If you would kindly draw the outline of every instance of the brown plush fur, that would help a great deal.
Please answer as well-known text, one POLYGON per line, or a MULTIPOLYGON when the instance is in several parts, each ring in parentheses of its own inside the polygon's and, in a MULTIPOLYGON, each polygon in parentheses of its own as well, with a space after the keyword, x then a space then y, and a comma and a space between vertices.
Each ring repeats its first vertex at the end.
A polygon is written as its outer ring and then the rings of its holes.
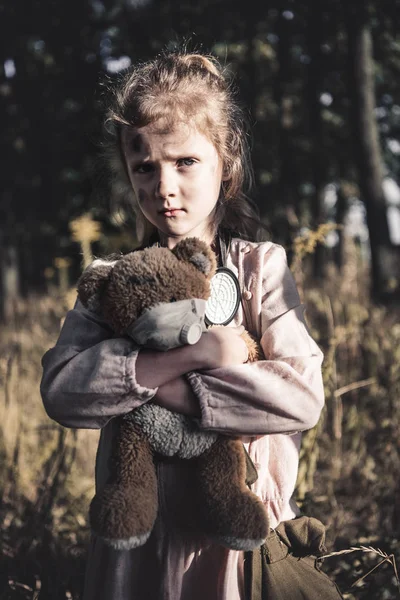
POLYGON ((248 350, 248 357, 247 362, 254 362, 260 360, 264 358, 262 350, 260 344, 256 341, 254 337, 250 335, 247 331, 244 331, 241 337, 245 340, 248 350))
MULTIPOLYGON (((254 362, 258 360, 262 360, 264 358, 262 350, 260 345, 254 337, 245 330, 241 335, 246 343, 248 351, 248 355, 247 362, 254 362)), ((220 327, 220 325, 215 325, 214 327, 220 327)))
POLYGON ((154 525, 158 508, 158 498, 156 470, 153 458, 153 453, 147 440, 136 426, 128 420, 118 419, 119 430, 114 443, 113 452, 111 460, 111 478, 101 492, 94 497, 90 507, 90 520, 92 529, 95 533, 108 540, 127 540, 133 535, 140 539, 147 538, 154 525), (113 518, 109 519, 109 506, 113 506, 113 518))
MULTIPOLYGON (((194 298, 208 299, 210 291, 210 280, 216 269, 215 255, 207 244, 195 238, 189 238, 179 243, 172 251, 166 248, 152 247, 109 261, 97 260, 85 271, 78 284, 78 296, 86 307, 101 313, 118 335, 123 335, 128 327, 147 309, 157 304, 194 298)), ((191 463, 195 476, 196 499, 192 507, 186 507, 187 526, 192 528, 196 522, 198 529, 227 547, 244 550, 252 549, 262 543, 268 532, 268 519, 263 503, 246 487, 246 456, 241 440, 221 436, 209 449, 191 463)), ((137 425, 126 419, 120 417, 118 434, 113 447, 111 477, 105 487, 97 493, 90 506, 90 519, 93 530, 114 548, 128 549, 144 544, 150 534, 157 514, 158 504, 156 474, 152 449, 137 425)), ((249 360, 258 360, 261 356, 260 345, 245 331, 244 336, 249 349, 249 360)))
POLYGON ((93 262, 93 268, 89 267, 81 277, 78 283, 78 295, 84 305, 90 305, 91 299, 98 298, 95 309, 102 314, 118 334, 124 334, 125 330, 148 308, 161 303, 196 298, 208 299, 210 291, 210 280, 215 271, 216 262, 214 253, 208 245, 194 238, 189 238, 176 246, 172 251, 166 248, 152 247, 125 255, 117 261, 111 261, 107 269, 106 261, 93 262))
POLYGON ((268 523, 263 503, 252 493, 245 483, 246 477, 246 459, 242 442, 238 439, 221 436, 209 449, 198 458, 198 482, 199 504, 205 531, 216 539, 226 543, 226 537, 232 537, 231 548, 242 549, 243 540, 259 540, 260 545, 268 533, 268 523))

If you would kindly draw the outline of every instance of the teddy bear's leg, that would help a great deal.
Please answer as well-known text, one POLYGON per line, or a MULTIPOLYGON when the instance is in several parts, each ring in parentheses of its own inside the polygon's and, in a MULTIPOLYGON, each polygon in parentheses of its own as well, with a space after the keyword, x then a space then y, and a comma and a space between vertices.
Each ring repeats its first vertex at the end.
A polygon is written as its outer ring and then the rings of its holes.
POLYGON ((197 459, 199 494, 199 510, 201 517, 201 525, 209 536, 219 543, 232 549, 241 550, 251 550, 261 545, 269 533, 269 523, 266 510, 261 500, 246 486, 246 459, 244 447, 240 440, 221 436, 212 446, 197 459))
POLYGON ((111 476, 106 485, 96 494, 91 503, 89 514, 91 527, 95 534, 102 538, 107 544, 117 549, 130 549, 143 545, 151 534, 157 514, 158 504, 157 477, 151 448, 146 438, 141 432, 139 427, 124 417, 119 422, 119 430, 113 445, 111 460, 111 476))

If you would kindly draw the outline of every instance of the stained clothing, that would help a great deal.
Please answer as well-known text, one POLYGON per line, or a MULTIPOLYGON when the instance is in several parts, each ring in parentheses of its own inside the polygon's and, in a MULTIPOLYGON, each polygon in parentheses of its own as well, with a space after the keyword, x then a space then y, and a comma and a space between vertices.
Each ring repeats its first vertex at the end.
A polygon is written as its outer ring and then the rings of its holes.
MULTIPOLYGON (((264 502, 270 516, 271 528, 299 513, 292 497, 296 480, 302 431, 313 427, 318 420, 324 401, 321 371, 322 353, 310 336, 305 325, 302 306, 282 248, 270 242, 252 243, 233 238, 227 257, 227 265, 238 277, 242 294, 242 301, 232 325, 243 325, 260 340, 265 359, 255 363, 190 373, 186 376, 201 407, 200 427, 226 434, 241 435, 258 472, 258 479, 251 488, 264 502)), ((143 547, 129 551, 118 551, 108 548, 98 539, 92 539, 83 600, 244 600, 243 567, 244 553, 226 549, 200 537, 187 536, 179 527, 179 515, 190 500, 192 471, 188 462, 171 458, 158 463, 159 499, 159 514, 153 534, 143 547)), ((79 304, 68 313, 57 344, 43 357, 42 397, 49 416, 67 427, 102 428, 96 464, 96 486, 103 487, 108 475, 108 459, 115 429, 112 417, 125 414, 153 398, 158 389, 145 388, 136 382, 135 365, 139 350, 130 339, 114 338, 110 326, 79 304)))

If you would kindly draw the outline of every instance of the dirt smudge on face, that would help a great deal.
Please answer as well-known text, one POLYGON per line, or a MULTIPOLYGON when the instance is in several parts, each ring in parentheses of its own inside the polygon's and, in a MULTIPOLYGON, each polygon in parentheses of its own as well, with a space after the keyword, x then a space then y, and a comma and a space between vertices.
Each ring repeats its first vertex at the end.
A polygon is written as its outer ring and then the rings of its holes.
POLYGON ((143 204, 149 199, 149 195, 147 193, 144 189, 140 188, 139 190, 138 188, 138 200, 139 204, 143 204))
POLYGON ((138 133, 132 138, 131 145, 131 147, 134 153, 140 153, 142 149, 142 135, 138 133))

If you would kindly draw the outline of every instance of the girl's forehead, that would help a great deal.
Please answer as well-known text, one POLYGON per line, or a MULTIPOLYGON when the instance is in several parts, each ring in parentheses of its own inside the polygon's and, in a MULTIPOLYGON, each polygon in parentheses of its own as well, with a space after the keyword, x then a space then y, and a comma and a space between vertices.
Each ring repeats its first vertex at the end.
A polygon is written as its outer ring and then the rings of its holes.
POLYGON ((195 126, 181 121, 175 123, 169 124, 157 122, 139 128, 124 126, 121 133, 121 139, 124 150, 136 154, 141 154, 148 151, 151 147, 166 146, 177 149, 195 147, 204 148, 207 146, 214 146, 210 140, 195 126))

